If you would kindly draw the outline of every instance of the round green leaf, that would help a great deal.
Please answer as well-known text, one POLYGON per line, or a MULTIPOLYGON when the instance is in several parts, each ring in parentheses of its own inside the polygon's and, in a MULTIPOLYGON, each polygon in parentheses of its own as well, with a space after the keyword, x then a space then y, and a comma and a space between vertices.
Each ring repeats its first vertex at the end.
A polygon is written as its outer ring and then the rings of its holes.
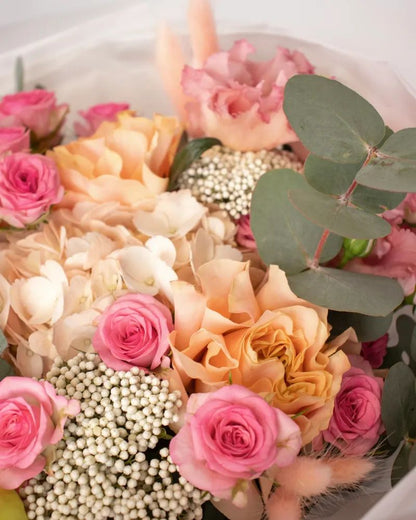
POLYGON ((306 185, 300 190, 289 190, 289 198, 296 208, 307 218, 316 224, 331 231, 341 236, 349 238, 368 239, 380 237, 388 235, 391 229, 390 224, 382 218, 358 208, 351 207, 344 204, 336 197, 320 193, 306 185))
POLYGON ((382 398, 382 418, 386 431, 388 441, 391 446, 396 447, 408 434, 413 425, 416 415, 416 405, 415 376, 409 367, 401 361, 390 368, 384 383, 382 398))
MULTIPOLYGON (((322 228, 309 221, 296 210, 288 199, 288 190, 299 188, 307 184, 303 176, 292 170, 282 169, 268 172, 260 177, 252 196, 250 217, 251 221, 251 226, 261 258, 267 264, 277 264, 288 273, 297 273, 306 268, 315 251, 323 232, 322 228)), ((328 261, 338 253, 342 244, 342 239, 331 234, 326 243, 321 257, 323 261, 328 261)))
POLYGON ((416 128, 408 128, 400 131, 390 136, 380 148, 375 156, 369 163, 359 171, 356 178, 359 183, 365 186, 382 190, 389 190, 395 192, 416 192, 416 128))
POLYGON ((393 311, 403 300, 403 292, 399 284, 393 279, 330 268, 320 267, 316 269, 311 269, 298 274, 290 275, 288 279, 290 287, 296 295, 318 305, 334 310, 344 312, 353 312, 365 314, 372 316, 385 316, 393 311))
POLYGON ((8 343, 6 338, 4 335, 3 331, 0 330, 0 356, 8 346, 8 343))
POLYGON ((396 208, 405 197, 407 193, 385 191, 376 189, 369 188, 364 186, 358 185, 354 191, 351 198, 351 202, 355 205, 361 208, 378 214, 383 212, 386 210, 396 208))
POLYGON ((362 163, 357 163, 351 164, 347 163, 343 164, 326 159, 313 154, 309 154, 304 165, 304 174, 309 184, 318 191, 329 194, 340 195, 346 192, 353 181, 357 172, 361 167, 362 163))
POLYGON ((345 163, 361 162, 367 155, 368 149, 377 145, 383 138, 385 134, 385 128, 383 120, 374 107, 355 92, 337 81, 314 75, 296 75, 289 80, 285 88, 284 99, 284 110, 292 127, 307 149, 319 156, 338 162, 345 163))
POLYGON ((385 334, 388 330, 392 321, 392 312, 386 316, 369 316, 364 314, 344 312, 330 311, 328 317, 328 322, 332 325, 331 333, 332 337, 338 335, 349 327, 354 328, 359 341, 372 341, 376 340, 385 334))
POLYGON ((0 381, 6 377, 15 375, 13 369, 10 364, 5 361, 4 359, 0 359, 0 381))

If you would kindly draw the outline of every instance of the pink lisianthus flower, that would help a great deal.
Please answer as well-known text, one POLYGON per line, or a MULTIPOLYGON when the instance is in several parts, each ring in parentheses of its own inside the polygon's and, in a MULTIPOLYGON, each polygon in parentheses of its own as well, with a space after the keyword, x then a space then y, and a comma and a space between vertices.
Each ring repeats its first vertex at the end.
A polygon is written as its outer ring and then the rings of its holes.
POLYGON ((327 430, 322 433, 323 439, 335 446, 345 455, 364 455, 375 445, 384 429, 381 416, 381 400, 383 384, 382 378, 373 376, 370 364, 358 356, 349 356, 352 367, 343 377, 341 387, 335 399, 334 411, 327 430))
POLYGON ((48 447, 57 443, 63 437, 63 428, 67 417, 75 416, 80 410, 80 406, 77 400, 69 400, 56 394, 55 390, 50 383, 21 377, 7 377, 0 382, 0 488, 7 489, 16 489, 25 481, 39 474, 44 468, 47 462, 45 451, 48 447))
POLYGON ((119 298, 103 312, 99 321, 97 329, 93 337, 93 347, 107 366, 116 370, 129 370, 135 366, 144 369, 154 370, 162 364, 165 354, 169 347, 169 334, 173 328, 171 314, 167 307, 150 295, 137 293, 139 294, 127 294, 119 298))
POLYGON ((388 236, 377 239, 376 243, 370 255, 364 258, 355 258, 346 265, 345 269, 356 272, 378 275, 397 279, 403 288, 405 295, 409 295, 414 292, 416 281, 416 235, 412 229, 404 228, 393 226, 391 232, 388 236))
POLYGON ((112 122, 117 120, 117 115, 118 113, 129 109, 129 104, 125 103, 106 103, 102 104, 99 104, 92 106, 86 111, 78 111, 85 121, 85 123, 75 122, 74 127, 75 133, 80 137, 84 137, 91 136, 98 128, 102 122, 107 121, 112 122))
POLYGON ((206 490, 220 498, 230 498, 241 480, 251 480, 256 478, 272 466, 287 466, 294 461, 301 447, 301 437, 299 426, 282 411, 269 405, 263 398, 244 387, 237 385, 228 385, 212 393, 192 394, 188 400, 185 424, 170 443, 170 454, 174 463, 178 466, 180 474, 199 489, 206 490))
POLYGON ((408 193, 402 202, 395 208, 384 212, 383 216, 390 224, 395 225, 401 225, 404 221, 411 224, 416 224, 416 193, 408 193))
MULTIPOLYGON (((31 130, 34 135, 36 140, 40 140, 58 132, 59 129, 63 123, 65 115, 68 111, 68 104, 56 105, 55 93, 41 89, 33 90, 4 96, 0 103, 0 126, 11 126, 22 125, 31 130)), ((59 135, 56 140, 59 141, 59 135)))
POLYGON ((188 131, 193 137, 208 136, 219 138, 224 145, 237 150, 250 150, 269 149, 281 144, 299 140, 291 128, 283 111, 284 88, 288 80, 296 74, 312 74, 314 69, 302 53, 279 47, 274 58, 265 62, 255 62, 248 59, 249 55, 255 51, 254 47, 244 39, 235 43, 229 52, 219 52, 209 56, 200 70, 185 65, 182 78, 182 86, 185 94, 190 100, 186 105, 188 131))
POLYGON ((375 341, 363 342, 362 345, 361 355, 365 360, 369 362, 372 368, 379 368, 382 364, 385 356, 387 352, 387 345, 389 338, 388 332, 375 341))
POLYGON ((236 240, 239 245, 249 250, 256 250, 257 248, 256 242, 250 226, 250 215, 244 215, 240 217, 237 223, 237 227, 236 240))
POLYGON ((22 228, 32 223, 49 210, 50 206, 61 201, 64 194, 64 190, 60 183, 58 171, 53 160, 42 155, 18 152, 14 154, 5 156, 0 162, 0 219, 15 227, 22 228))
POLYGON ((14 126, 12 127, 0 127, 0 155, 10 152, 13 153, 23 151, 30 151, 30 134, 29 130, 22 126, 14 126))

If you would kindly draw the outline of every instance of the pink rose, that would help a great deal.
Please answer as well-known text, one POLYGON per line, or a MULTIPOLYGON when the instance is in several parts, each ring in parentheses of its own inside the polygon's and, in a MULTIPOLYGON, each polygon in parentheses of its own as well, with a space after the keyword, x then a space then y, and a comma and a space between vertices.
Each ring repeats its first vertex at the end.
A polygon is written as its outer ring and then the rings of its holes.
POLYGON ((345 269, 352 271, 390 277, 398 280, 402 287, 406 296, 414 292, 416 280, 416 233, 411 229, 401 228, 393 226, 391 232, 388 236, 377 239, 376 243, 370 255, 364 258, 356 258, 346 265, 345 269))
POLYGON ((48 447, 57 443, 63 437, 63 428, 67 417, 75 416, 80 410, 80 406, 77 400, 69 400, 56 394, 55 390, 50 383, 22 377, 7 377, 0 382, 0 488, 7 489, 14 489, 18 487, 25 481, 39 474, 43 469, 47 461, 45 451, 48 447))
POLYGON ((372 368, 379 368, 382 364, 385 356, 387 352, 387 345, 389 338, 388 332, 375 341, 365 342, 362 343, 362 347, 361 354, 363 358, 369 362, 372 368))
MULTIPOLYGON (((322 433, 324 440, 336 446, 345 455, 363 455, 374 446, 383 430, 381 415, 381 399, 383 384, 382 378, 373 377, 370 365, 358 356, 360 368, 354 366, 344 374, 340 390, 337 395, 335 401, 334 411, 327 430, 322 433)), ((350 360, 354 365, 354 356, 350 356, 350 360)))
POLYGON ((38 154, 19 153, 6 156, 0 161, 0 220, 6 221, 9 225, 20 228, 35 221, 43 214, 48 211, 51 205, 60 202, 64 194, 64 190, 60 183, 58 170, 53 160, 38 154))
POLYGON ((265 62, 256 62, 248 60, 247 56, 255 51, 254 47, 245 40, 240 40, 235 43, 229 52, 219 52, 209 56, 201 70, 185 66, 182 77, 182 86, 185 94, 191 100, 186 106, 188 132, 194 137, 207 136, 219 138, 225 146, 239 150, 251 150, 270 149, 278 145, 298 140, 291 128, 283 111, 284 88, 288 79, 297 74, 312 74, 314 69, 302 53, 296 51, 292 53, 287 49, 278 47, 275 57, 265 62))
POLYGON ((101 317, 96 331, 93 338, 93 346, 106 365, 116 370, 130 370, 133 366, 153 370, 161 365, 163 356, 169 348, 168 335, 173 328, 170 310, 152 296, 145 294, 125 294, 108 307, 101 317))
POLYGON ((242 480, 251 480, 257 478, 266 470, 275 464, 282 467, 289 465, 293 462, 301 447, 301 436, 299 428, 294 421, 279 409, 271 407, 263 398, 244 387, 237 385, 228 385, 212 393, 192 394, 188 400, 185 424, 170 443, 170 454, 174 463, 178 466, 180 474, 199 489, 206 490, 220 498, 230 498, 234 487, 242 480))
POLYGON ((239 245, 249 250, 256 250, 257 248, 254 236, 251 229, 250 224, 250 215, 244 215, 240 217, 237 223, 237 229, 236 240, 239 245))
POLYGON ((57 106, 56 103, 55 93, 41 89, 33 90, 4 96, 0 104, 0 126, 8 126, 23 125, 31 130, 37 139, 41 139, 53 133, 58 131, 63 122, 68 109, 68 105, 64 104, 57 106))
POLYGON ((98 104, 91 107, 85 111, 79 111, 79 114, 86 120, 86 125, 78 122, 74 122, 74 129, 77 135, 81 137, 84 137, 92 135, 104 121, 116 121, 116 117, 119 112, 129 109, 129 104, 125 103, 107 103, 103 104, 98 104))
POLYGON ((0 127, 0 155, 9 152, 15 153, 21 151, 30 151, 30 135, 29 130, 22 126, 15 126, 13 127, 0 127))

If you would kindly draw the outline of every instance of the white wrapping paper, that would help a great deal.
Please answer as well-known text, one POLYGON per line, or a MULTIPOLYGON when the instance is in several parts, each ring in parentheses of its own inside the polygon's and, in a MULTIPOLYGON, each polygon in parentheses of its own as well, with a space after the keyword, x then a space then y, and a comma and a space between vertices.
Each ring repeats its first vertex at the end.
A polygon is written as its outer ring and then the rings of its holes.
MULTIPOLYGON (((65 134, 68 140, 72 135, 72 123, 78 110, 87 108, 93 104, 112 101, 116 102, 127 101, 143 115, 151 115, 155 111, 166 114, 172 113, 172 108, 163 90, 153 59, 155 30, 157 18, 161 19, 161 13, 142 2, 86 22, 27 46, 17 48, 0 55, 0 95, 14 91, 13 71, 16 57, 22 56, 25 67, 25 89, 31 89, 38 83, 55 92, 59 103, 66 102, 70 104, 71 112, 65 134)), ((221 47, 227 49, 234 40, 245 37, 256 46, 259 58, 266 59, 271 57, 276 46, 280 45, 302 51, 315 66, 317 73, 333 76, 357 91, 377 108, 387 123, 395 130, 416 125, 416 98, 386 63, 373 62, 293 37, 269 26, 222 26, 221 47)), ((315 518, 331 520, 408 520, 416 518, 416 503, 412 493, 416 486, 416 468, 391 492, 386 470, 376 484, 366 488, 362 497, 351 498, 344 505, 339 504, 337 513, 324 517, 320 512, 315 518), (367 510, 384 495, 383 499, 366 514, 367 510)), ((186 33, 185 25, 175 27, 179 32, 186 33)))

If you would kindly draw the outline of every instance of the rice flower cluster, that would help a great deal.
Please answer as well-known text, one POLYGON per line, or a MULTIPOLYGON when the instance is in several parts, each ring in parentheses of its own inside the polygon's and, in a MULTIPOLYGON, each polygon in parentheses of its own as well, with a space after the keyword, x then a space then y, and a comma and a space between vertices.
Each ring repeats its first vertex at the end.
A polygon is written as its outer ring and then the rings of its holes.
POLYGON ((282 168, 289 168, 302 172, 302 164, 293 153, 279 149, 242 152, 222 146, 215 146, 204 153, 202 157, 193 163, 191 167, 184 171, 178 179, 178 188, 183 189, 190 189, 193 196, 202 203, 210 204, 215 203, 222 209, 227 211, 232 218, 236 219, 249 214, 252 191, 260 176, 270 170, 282 168))
POLYGON ((156 518, 173 520, 177 518, 192 519, 202 518, 202 503, 210 498, 209 494, 196 489, 179 474, 170 457, 168 448, 158 441, 166 435, 165 427, 178 420, 176 413, 181 401, 177 392, 170 392, 168 382, 136 368, 126 372, 112 370, 102 363, 97 355, 81 353, 67 362, 58 360, 46 377, 54 385, 58 394, 81 400, 81 412, 66 425, 63 438, 55 447, 54 461, 49 465, 48 474, 42 473, 30 481, 20 492, 26 507, 28 519, 45 520, 102 520, 151 519, 156 518))

